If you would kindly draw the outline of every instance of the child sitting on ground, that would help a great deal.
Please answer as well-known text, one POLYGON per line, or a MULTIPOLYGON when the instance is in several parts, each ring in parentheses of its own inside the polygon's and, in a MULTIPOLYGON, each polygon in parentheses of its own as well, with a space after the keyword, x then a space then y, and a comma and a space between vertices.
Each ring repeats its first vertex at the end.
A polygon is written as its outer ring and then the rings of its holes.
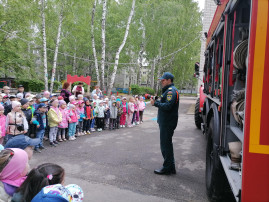
POLYGON ((59 100, 55 99, 50 101, 51 105, 50 109, 48 113, 48 122, 50 129, 49 135, 50 145, 53 146, 57 146, 55 145, 59 144, 56 139, 58 130, 58 126, 59 124, 62 120, 62 115, 58 107, 58 101, 59 100))

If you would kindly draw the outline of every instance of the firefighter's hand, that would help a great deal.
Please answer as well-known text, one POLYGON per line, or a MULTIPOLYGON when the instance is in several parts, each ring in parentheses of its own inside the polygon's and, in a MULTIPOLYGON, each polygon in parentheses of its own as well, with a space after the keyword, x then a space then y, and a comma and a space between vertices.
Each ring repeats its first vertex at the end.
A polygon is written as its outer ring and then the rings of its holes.
POLYGON ((150 102, 153 107, 154 104, 155 102, 156 101, 151 98, 150 102))
POLYGON ((37 128, 41 127, 39 126, 41 125, 37 125, 37 128))

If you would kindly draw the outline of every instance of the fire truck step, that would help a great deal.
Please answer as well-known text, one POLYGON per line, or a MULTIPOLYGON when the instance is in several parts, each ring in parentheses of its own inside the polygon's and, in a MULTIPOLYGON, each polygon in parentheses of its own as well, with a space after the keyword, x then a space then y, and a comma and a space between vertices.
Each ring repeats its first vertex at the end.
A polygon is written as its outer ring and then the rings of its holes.
POLYGON ((226 156, 220 156, 220 159, 222 163, 223 167, 227 177, 232 190, 235 197, 238 202, 239 200, 240 197, 238 197, 241 192, 241 184, 242 179, 239 171, 230 170, 231 161, 228 155, 226 156))

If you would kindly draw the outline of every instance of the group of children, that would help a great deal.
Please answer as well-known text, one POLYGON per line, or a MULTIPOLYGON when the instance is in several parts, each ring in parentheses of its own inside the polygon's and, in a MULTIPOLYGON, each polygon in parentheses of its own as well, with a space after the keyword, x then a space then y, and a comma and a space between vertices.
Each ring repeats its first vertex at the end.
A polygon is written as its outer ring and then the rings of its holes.
POLYGON ((28 136, 38 138, 41 142, 33 148, 35 151, 40 153, 45 147, 43 145, 43 139, 47 139, 46 134, 48 134, 49 144, 52 146, 57 146, 61 142, 69 140, 74 140, 79 136, 90 134, 96 130, 100 132, 106 129, 112 130, 126 127, 133 127, 133 126, 143 122, 143 113, 146 105, 142 96, 130 97, 128 103, 126 97, 121 98, 113 96, 112 95, 110 100, 107 98, 100 98, 95 94, 92 99, 89 97, 85 97, 81 94, 76 97, 73 95, 69 97, 69 103, 65 102, 62 96, 50 95, 49 92, 44 92, 42 97, 39 95, 34 96, 30 94, 29 96, 25 95, 25 98, 16 96, 0 96, 0 144, 5 144, 11 137, 21 134, 27 134, 28 136))
POLYGON ((70 184, 64 187, 65 178, 66 174, 64 168, 56 164, 50 163, 44 163, 30 170, 29 161, 31 160, 31 156, 24 150, 20 148, 8 148, 4 149, 0 144, 0 202, 10 202, 8 201, 16 202, 43 202, 52 201, 75 202, 82 202, 84 198, 84 194, 82 188, 75 184, 70 184))

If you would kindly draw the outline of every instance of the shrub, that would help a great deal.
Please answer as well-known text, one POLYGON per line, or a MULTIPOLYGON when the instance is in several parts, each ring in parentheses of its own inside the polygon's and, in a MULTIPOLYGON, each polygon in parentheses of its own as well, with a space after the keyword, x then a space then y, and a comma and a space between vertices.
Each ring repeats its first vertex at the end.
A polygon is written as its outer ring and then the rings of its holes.
POLYGON ((145 92, 145 93, 149 94, 154 95, 154 93, 155 93, 153 89, 149 87, 143 87, 145 92))
POLYGON ((37 92, 42 92, 40 91, 44 90, 45 85, 44 82, 36 79, 32 79, 34 80, 29 80, 29 87, 30 91, 37 92))
POLYGON ((21 79, 16 82, 17 84, 17 86, 21 84, 23 85, 26 92, 28 91, 37 92, 41 92, 44 88, 44 82, 37 79, 21 79))
POLYGON ((135 84, 131 85, 131 88, 132 94, 136 94, 136 95, 141 93, 141 87, 137 85, 133 85, 135 84))
POLYGON ((154 95, 154 90, 152 88, 148 87, 143 87, 136 85, 131 85, 132 94, 135 95, 140 95, 149 94, 154 95))

